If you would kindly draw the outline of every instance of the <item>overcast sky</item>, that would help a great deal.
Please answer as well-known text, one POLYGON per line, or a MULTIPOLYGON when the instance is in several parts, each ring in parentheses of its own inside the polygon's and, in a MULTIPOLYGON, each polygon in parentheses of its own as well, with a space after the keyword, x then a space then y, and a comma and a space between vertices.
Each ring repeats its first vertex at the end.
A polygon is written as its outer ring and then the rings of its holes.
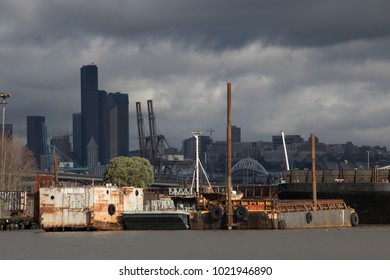
POLYGON ((72 113, 80 112, 80 67, 94 62, 99 68, 99 90, 129 93, 130 149, 138 149, 135 109, 135 102, 141 101, 145 119, 147 116, 147 100, 152 98, 158 131, 180 150, 183 139, 190 138, 192 130, 204 131, 205 136, 212 127, 214 140, 226 140, 226 83, 232 82, 232 124, 241 127, 242 141, 271 141, 272 135, 279 135, 282 129, 287 134, 299 134, 307 139, 312 132, 323 142, 333 144, 351 141, 356 144, 390 146, 390 1, 386 0, 297 0, 293 1, 197 0, 110 0, 0 0, 0 91, 13 93, 6 108, 6 123, 13 123, 15 135, 26 141, 26 115, 45 115, 49 135, 53 136, 72 132, 72 113))

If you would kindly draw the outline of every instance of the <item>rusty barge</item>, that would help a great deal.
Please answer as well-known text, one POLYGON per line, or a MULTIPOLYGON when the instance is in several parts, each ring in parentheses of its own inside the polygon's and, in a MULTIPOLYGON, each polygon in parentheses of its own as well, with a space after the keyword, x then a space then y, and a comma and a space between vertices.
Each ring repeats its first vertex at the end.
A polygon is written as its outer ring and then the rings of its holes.
MULTIPOLYGON (((390 224, 390 171, 385 169, 359 169, 353 170, 345 169, 335 170, 316 170, 317 190, 317 194, 320 199, 342 199, 359 213, 360 223, 365 224, 390 224)), ((277 185, 276 188, 277 196, 281 199, 307 199, 311 197, 311 183, 313 171, 309 170, 292 170, 283 172, 283 178, 285 182, 277 185)))

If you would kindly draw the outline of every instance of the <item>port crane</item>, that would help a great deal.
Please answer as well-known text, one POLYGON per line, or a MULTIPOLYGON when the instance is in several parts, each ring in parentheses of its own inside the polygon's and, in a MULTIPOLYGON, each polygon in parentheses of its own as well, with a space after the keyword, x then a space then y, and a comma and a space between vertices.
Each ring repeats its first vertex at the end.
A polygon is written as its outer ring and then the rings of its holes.
POLYGON ((174 169, 187 164, 180 156, 172 154, 174 148, 169 144, 164 135, 157 133, 156 117, 153 108, 153 104, 152 100, 147 100, 148 112, 149 136, 145 135, 144 117, 143 116, 141 106, 141 102, 136 102, 137 123, 140 152, 140 156, 148 159, 154 168, 156 179, 170 179, 173 175, 174 169))

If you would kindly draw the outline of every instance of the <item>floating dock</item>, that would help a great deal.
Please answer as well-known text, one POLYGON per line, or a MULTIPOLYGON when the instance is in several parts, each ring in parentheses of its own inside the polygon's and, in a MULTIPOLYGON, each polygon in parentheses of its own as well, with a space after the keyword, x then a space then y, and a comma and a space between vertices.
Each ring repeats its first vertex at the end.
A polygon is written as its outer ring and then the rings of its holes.
MULTIPOLYGON (((316 210, 311 201, 307 200, 280 201, 276 200, 254 200, 249 199, 234 201, 233 220, 233 229, 293 229, 316 228, 339 227, 346 227, 357 226, 359 222, 357 214, 354 209, 350 208, 341 200, 318 200, 316 210)), ((227 229, 227 212, 224 205, 221 204, 212 206, 209 210, 190 214, 190 228, 195 230, 218 229, 227 229)))
POLYGON ((126 212, 122 213, 123 219, 123 225, 126 230, 185 230, 190 229, 189 220, 190 213, 182 211, 145 211, 143 212, 126 212))

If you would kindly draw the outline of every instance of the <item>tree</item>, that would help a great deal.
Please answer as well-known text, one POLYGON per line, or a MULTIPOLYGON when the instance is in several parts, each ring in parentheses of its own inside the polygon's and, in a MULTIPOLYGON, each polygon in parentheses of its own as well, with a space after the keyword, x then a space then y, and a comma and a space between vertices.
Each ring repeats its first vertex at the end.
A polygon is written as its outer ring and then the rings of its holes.
POLYGON ((21 183, 23 179, 29 176, 34 176, 36 172, 36 163, 32 153, 28 148, 24 146, 17 140, 13 138, 5 137, 3 145, 0 145, 0 191, 17 191, 22 190, 21 183))
POLYGON ((138 157, 127 157, 122 156, 111 159, 105 171, 104 178, 104 183, 111 183, 115 184, 119 186, 132 186, 146 188, 152 184, 154 175, 152 167, 150 163, 147 159, 138 157))

